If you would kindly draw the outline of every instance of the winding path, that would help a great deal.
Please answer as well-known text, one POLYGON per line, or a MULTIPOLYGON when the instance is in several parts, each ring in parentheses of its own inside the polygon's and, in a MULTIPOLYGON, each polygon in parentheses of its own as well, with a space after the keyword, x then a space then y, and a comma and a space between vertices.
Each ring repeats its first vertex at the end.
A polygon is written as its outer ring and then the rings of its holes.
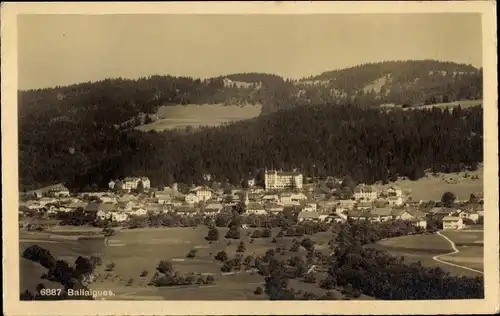
POLYGON ((459 265, 445 261, 444 261, 438 258, 447 255, 452 255, 458 253, 459 253, 459 251, 456 246, 454 242, 446 236, 437 231, 437 234, 447 240, 450 244, 453 250, 452 252, 434 256, 432 259, 440 263, 460 268, 475 272, 480 274, 484 274, 484 272, 482 271, 471 268, 465 266, 459 265))

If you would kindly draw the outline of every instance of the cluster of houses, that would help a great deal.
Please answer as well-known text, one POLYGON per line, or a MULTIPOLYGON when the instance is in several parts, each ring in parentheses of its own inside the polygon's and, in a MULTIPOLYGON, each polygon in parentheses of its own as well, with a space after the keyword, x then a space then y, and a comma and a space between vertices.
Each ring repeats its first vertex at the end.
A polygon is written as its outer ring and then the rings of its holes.
POLYGON ((408 193, 397 187, 391 187, 383 191, 377 191, 373 187, 365 185, 357 186, 351 199, 342 199, 316 191, 310 187, 302 187, 302 174, 295 172, 287 173, 272 171, 265 174, 266 188, 252 187, 245 189, 214 189, 206 186, 192 187, 181 192, 176 184, 159 190, 151 187, 148 177, 132 177, 109 182, 109 192, 89 192, 73 195, 61 184, 45 188, 33 195, 37 198, 20 203, 20 213, 24 210, 43 210, 49 214, 74 211, 79 209, 85 212, 95 214, 97 218, 111 220, 117 222, 125 222, 131 218, 166 212, 175 212, 180 215, 189 216, 200 215, 215 215, 240 203, 245 204, 245 215, 279 214, 288 210, 298 212, 298 221, 313 221, 340 222, 348 220, 368 220, 374 222, 381 222, 400 219, 409 221, 422 228, 427 228, 427 217, 432 216, 442 217, 444 229, 464 229, 466 221, 478 222, 483 215, 482 207, 458 209, 436 208, 424 211, 418 208, 421 202, 411 200, 408 193), (141 186, 145 190, 140 192, 129 192, 141 186), (120 186, 120 193, 115 192, 116 184, 120 186))

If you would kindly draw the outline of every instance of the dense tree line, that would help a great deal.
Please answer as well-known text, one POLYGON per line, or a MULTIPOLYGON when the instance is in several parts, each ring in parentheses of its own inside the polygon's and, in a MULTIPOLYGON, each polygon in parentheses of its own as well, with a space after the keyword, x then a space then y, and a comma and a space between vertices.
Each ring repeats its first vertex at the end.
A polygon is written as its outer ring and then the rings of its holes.
POLYGON ((85 280, 92 274, 96 266, 102 263, 101 259, 98 257, 87 258, 79 256, 72 267, 65 260, 56 260, 49 251, 36 245, 28 247, 23 253, 21 257, 38 263, 42 266, 47 269, 47 273, 42 275, 40 279, 45 279, 59 283, 64 287, 59 295, 54 295, 46 296, 39 293, 45 288, 42 283, 37 286, 37 293, 31 293, 28 289, 21 293, 21 300, 51 300, 74 299, 85 299, 92 300, 92 297, 83 295, 68 297, 67 289, 78 290, 87 290, 84 284, 85 280))
MULTIPOLYGON (((308 175, 336 174, 341 176, 351 172, 356 181, 370 182, 389 179, 398 174, 418 179, 426 168, 449 172, 475 166, 482 158, 482 109, 457 109, 452 112, 436 110, 418 111, 393 111, 386 113, 363 108, 370 107, 375 99, 379 103, 392 101, 376 98, 372 95, 351 97, 305 98, 298 83, 272 75, 250 73, 225 76, 237 81, 262 82, 260 87, 224 87, 223 77, 203 81, 191 78, 156 76, 134 80, 116 79, 70 86, 19 92, 19 145, 20 181, 22 190, 57 182, 66 182, 74 189, 104 186, 110 179, 134 175, 150 176, 156 186, 174 181, 187 182, 201 181, 203 174, 210 172, 219 178, 236 184, 249 174, 255 175, 260 167, 299 168, 308 175), (154 113, 160 105, 195 103, 218 103, 240 98, 240 93, 247 93, 250 99, 245 101, 265 104, 264 113, 280 109, 292 109, 217 128, 209 128, 190 134, 173 131, 144 133, 119 125, 144 113, 154 113), (322 107, 294 107, 301 104, 329 104, 322 107)), ((468 79, 474 71, 468 66, 427 61, 423 62, 401 62, 366 65, 329 74, 338 78, 333 81, 357 87, 381 74, 393 73, 392 85, 397 77, 411 81, 432 69, 436 71, 436 99, 451 89, 458 89, 457 98, 476 98, 481 90, 480 79, 475 84, 468 79), (453 80, 467 83, 449 82, 449 89, 440 85, 441 67, 450 73, 456 72, 453 80), (462 92, 474 88, 476 92, 462 92)), ((425 85, 414 91, 434 91, 425 85)), ((404 89, 405 93, 412 93, 410 89, 404 89)), ((324 89, 321 85, 313 89, 324 89)))
POLYGON ((331 289, 337 286, 343 287, 348 286, 358 290, 365 294, 381 299, 395 300, 428 299, 467 299, 484 297, 484 279, 480 277, 473 277, 453 276, 439 268, 430 268, 422 266, 421 262, 411 263, 406 263, 404 257, 397 258, 383 251, 362 246, 382 239, 421 232, 410 224, 399 222, 376 223, 362 222, 348 222, 339 229, 336 238, 337 247, 326 279, 321 282, 322 288, 331 289))

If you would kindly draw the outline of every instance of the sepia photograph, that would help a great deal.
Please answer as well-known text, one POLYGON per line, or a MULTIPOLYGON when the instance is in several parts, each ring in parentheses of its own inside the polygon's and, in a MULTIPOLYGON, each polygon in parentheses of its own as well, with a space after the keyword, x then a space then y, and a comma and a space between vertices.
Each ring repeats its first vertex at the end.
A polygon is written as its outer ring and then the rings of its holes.
POLYGON ((125 4, 9 4, 2 6, 2 166, 4 249, 4 292, 9 291, 7 315, 94 314, 194 314, 429 313, 481 313, 498 311, 499 298, 497 82, 495 2, 488 1, 438 2, 432 3, 351 3, 215 3, 125 4))

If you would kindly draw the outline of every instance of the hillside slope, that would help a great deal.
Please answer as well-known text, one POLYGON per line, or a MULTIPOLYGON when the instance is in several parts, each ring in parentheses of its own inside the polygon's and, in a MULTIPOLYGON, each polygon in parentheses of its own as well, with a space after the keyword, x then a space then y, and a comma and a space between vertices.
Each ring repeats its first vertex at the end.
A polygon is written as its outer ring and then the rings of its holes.
MULTIPOLYGON (((342 106, 356 105, 353 114, 361 108, 370 108, 386 102, 402 103, 409 99, 414 104, 420 104, 421 100, 436 101, 480 98, 482 87, 481 71, 465 65, 432 61, 409 61, 362 65, 297 81, 286 80, 276 75, 253 73, 227 75, 206 80, 183 77, 157 76, 135 80, 111 79, 93 83, 83 83, 70 86, 19 92, 19 142, 20 182, 23 189, 64 181, 80 186, 84 184, 101 183, 118 174, 142 172, 158 176, 160 181, 166 172, 191 174, 200 164, 191 154, 219 157, 217 153, 202 146, 198 148, 170 147, 175 141, 182 145, 187 141, 197 144, 201 134, 192 139, 167 132, 163 134, 144 134, 131 128, 145 122, 137 119, 156 112, 160 106, 184 104, 237 104, 254 103, 262 105, 262 114, 291 108, 290 114, 278 113, 240 125, 204 131, 205 135, 217 134, 223 140, 232 139, 229 144, 208 137, 207 143, 233 158, 221 158, 220 168, 240 172, 265 165, 309 165, 309 154, 318 153, 315 159, 319 162, 328 160, 327 152, 335 153, 335 147, 321 147, 338 139, 339 130, 317 129, 312 122, 321 126, 331 124, 349 128, 349 119, 342 119, 322 109, 309 111, 309 107, 294 109, 299 106, 324 104, 342 106), (157 153, 145 154, 151 147, 172 151, 169 155, 177 157, 170 162, 152 163, 150 169, 119 162, 137 156, 154 161, 157 153), (301 133, 296 139, 290 131, 271 128, 275 124, 290 124, 297 127, 301 133), (251 152, 263 151, 270 156, 258 157, 251 163, 245 162, 251 152), (316 122, 318 114, 328 116, 330 121, 316 122), (343 91, 336 94, 331 94, 332 86, 343 91), (241 144, 241 148, 232 153, 233 144, 241 144), (323 84, 312 84, 308 81, 322 80, 323 84), (288 143, 301 139, 302 144, 288 143), (253 133, 267 133, 256 137, 253 133), (299 115, 293 120, 289 115, 299 115), (313 145, 316 140, 321 145, 313 145), (384 76, 391 79, 381 80, 384 76), (273 146, 267 146, 269 140, 273 146)), ((466 152, 473 149, 482 152, 482 144, 470 139, 468 134, 460 134, 463 142, 451 145, 451 152, 466 152)), ((357 149, 349 148, 349 153, 358 152, 364 160, 370 153, 362 150, 366 137, 358 134, 357 149)), ((328 171, 341 173, 358 167, 347 164, 340 168, 327 167, 328 171)), ((474 128, 478 136, 482 135, 482 122, 474 115, 474 128)), ((367 180, 380 179, 387 171, 367 176, 367 180)), ((436 147, 433 155, 442 155, 448 151, 436 147)), ((475 157, 464 158, 467 165, 480 159, 475 157)), ((412 125, 416 117, 403 117, 412 125)), ((444 137, 441 130, 435 130, 437 137, 444 137)), ((213 162, 206 162, 209 170, 213 162)), ((423 161, 423 167, 431 164, 423 161)), ((373 116, 377 112, 366 112, 373 116)))

